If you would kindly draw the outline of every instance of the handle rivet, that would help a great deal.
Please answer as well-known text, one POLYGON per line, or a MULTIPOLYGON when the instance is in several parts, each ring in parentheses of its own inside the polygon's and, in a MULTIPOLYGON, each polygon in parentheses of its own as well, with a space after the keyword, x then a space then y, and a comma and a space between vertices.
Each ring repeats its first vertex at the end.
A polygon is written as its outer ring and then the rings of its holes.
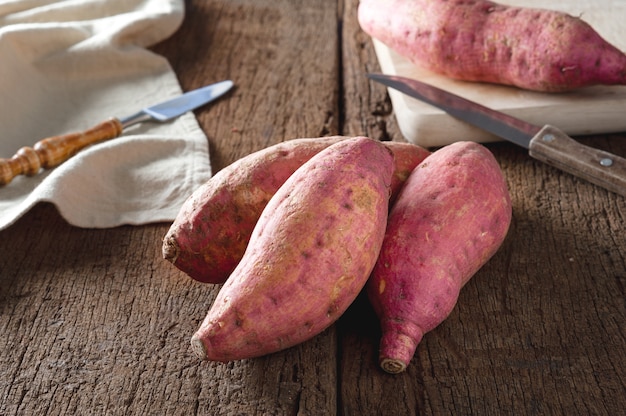
POLYGON ((605 167, 609 167, 613 165, 613 160, 609 158, 604 158, 600 160, 600 165, 605 167))
POLYGON ((541 138, 546 142, 552 142, 555 138, 556 137, 552 134, 546 134, 541 138))

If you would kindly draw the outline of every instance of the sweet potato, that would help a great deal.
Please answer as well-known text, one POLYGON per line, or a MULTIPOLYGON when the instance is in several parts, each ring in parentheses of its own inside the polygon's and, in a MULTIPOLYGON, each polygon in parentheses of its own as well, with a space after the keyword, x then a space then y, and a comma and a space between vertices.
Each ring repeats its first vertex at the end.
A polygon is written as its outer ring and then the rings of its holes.
POLYGON ((414 144, 403 142, 382 142, 393 152, 394 158, 394 173, 392 177, 391 188, 391 194, 390 203, 393 203, 399 192, 402 187, 415 167, 430 155, 430 151, 414 144))
MULTIPOLYGON (((254 227, 268 201, 293 172, 322 149, 347 138, 343 136, 296 139, 274 145, 246 156, 220 171, 188 198, 164 238, 162 251, 163 257, 194 279, 205 283, 224 283, 242 257, 254 227)), ((396 167, 392 180, 392 191, 396 193, 413 168, 430 153, 426 150, 410 143, 385 142, 394 153, 396 167)))
POLYGON ((591 26, 579 18, 561 12, 532 8, 511 7, 483 0, 361 0, 358 11, 359 23, 364 31, 419 66, 455 79, 513 85, 524 89, 550 92, 563 91, 596 84, 626 84, 626 55, 601 37, 591 26))
POLYGON ((338 136, 296 139, 271 146, 240 159, 220 171, 191 195, 185 202, 164 238, 162 250, 163 257, 195 280, 208 283, 223 283, 242 257, 253 229, 263 209, 274 194, 293 172, 321 150, 345 138, 338 136))
POLYGON ((219 292, 204 321, 192 338, 192 348, 197 355, 210 360, 229 361, 260 356, 284 349, 311 338, 332 324, 354 300, 365 284, 378 255, 386 227, 393 162, 393 154, 377 140, 359 137, 334 144, 309 160, 291 176, 270 200, 253 231, 249 244, 239 264, 219 292))
POLYGON ((424 334, 434 328, 447 317, 455 305, 461 288, 498 249, 506 236, 511 218, 511 203, 505 180, 493 155, 482 145, 472 142, 458 142, 435 151, 412 172, 391 209, 386 233, 379 257, 367 285, 368 297, 380 321, 382 333, 379 354, 380 365, 386 372, 395 373, 404 371, 424 334))

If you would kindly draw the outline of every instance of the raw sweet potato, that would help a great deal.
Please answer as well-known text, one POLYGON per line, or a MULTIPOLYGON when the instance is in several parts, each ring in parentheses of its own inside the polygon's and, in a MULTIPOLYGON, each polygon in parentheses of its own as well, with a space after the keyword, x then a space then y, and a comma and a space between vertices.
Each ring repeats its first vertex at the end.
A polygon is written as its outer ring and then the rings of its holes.
POLYGON ((379 355, 380 365, 387 372, 398 373, 406 368, 424 334, 434 328, 446 318, 456 304, 460 289, 497 250, 506 236, 511 218, 511 203, 505 180, 493 155, 482 145, 472 142, 458 142, 435 151, 412 172, 391 209, 386 234, 379 257, 367 285, 368 297, 379 318, 382 332, 379 355))
POLYGON ((419 66, 456 79, 504 84, 537 91, 564 91, 596 84, 626 84, 626 55, 601 37, 591 26, 579 18, 561 12, 532 8, 511 7, 483 0, 361 0, 358 11, 359 23, 364 31, 419 66))
POLYGON ((264 210, 254 230, 243 258, 219 292, 204 321, 192 338, 192 348, 198 356, 211 360, 228 361, 260 356, 284 349, 311 338, 332 324, 354 300, 364 285, 374 265, 382 243, 387 219, 393 162, 393 154, 377 140, 359 137, 334 144, 309 160, 291 176, 272 198, 264 210))
MULTIPOLYGON (((296 139, 274 145, 246 156, 220 171, 188 198, 164 238, 163 245, 163 257, 196 280, 209 283, 224 283, 242 257, 254 227, 268 201, 293 172, 322 149, 347 138, 343 136, 296 139)), ((385 142, 394 153, 396 167, 392 180, 392 191, 396 193, 414 167, 430 153, 421 147, 407 143, 385 142)))
POLYGON ((391 188, 391 195, 390 202, 393 203, 399 192, 402 187, 415 167, 431 154, 430 152, 424 148, 414 144, 403 142, 382 142, 393 152, 394 158, 394 173, 392 177, 391 188))
POLYGON ((277 144, 254 153, 235 162, 220 171, 191 195, 184 204, 164 238, 163 245, 163 257, 197 281, 212 283, 223 283, 234 269, 244 252, 251 233, 264 207, 277 190, 295 170, 321 150, 345 138, 334 135, 333 137, 297 139, 277 144))

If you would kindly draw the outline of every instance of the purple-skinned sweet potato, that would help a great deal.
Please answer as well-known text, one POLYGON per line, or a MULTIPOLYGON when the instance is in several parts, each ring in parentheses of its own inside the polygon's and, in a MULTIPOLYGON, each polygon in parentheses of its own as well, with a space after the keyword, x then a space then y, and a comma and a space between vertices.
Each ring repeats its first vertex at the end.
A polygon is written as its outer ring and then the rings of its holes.
POLYGON ((431 152, 424 148, 411 143, 401 142, 382 142, 393 152, 394 158, 394 173, 392 177, 390 202, 393 203, 395 200, 402 187, 415 167, 431 154, 431 152))
POLYGON ((186 200, 163 240, 163 257, 195 280, 208 283, 223 283, 236 266, 244 252, 253 229, 264 207, 277 190, 293 172, 321 150, 336 142, 343 140, 343 137, 334 137, 296 139, 274 145, 242 158, 221 170, 197 190, 186 200))
MULTIPOLYGON (((201 282, 218 284, 225 282, 243 255, 253 229, 268 201, 294 171, 320 151, 337 142, 348 139, 344 136, 294 139, 274 145, 251 154, 224 168, 198 189, 187 199, 164 238, 163 245, 163 257, 194 279, 201 282)), ((425 149, 411 143, 383 142, 394 153, 395 167, 392 183, 392 191, 395 195, 414 167, 431 153, 425 149)))
POLYGON ((395 373, 404 371, 424 334, 437 326, 449 315, 456 303, 461 288, 496 252, 507 235, 512 213, 510 198, 505 180, 496 160, 487 148, 474 142, 457 142, 436 151, 415 168, 404 185, 390 211, 387 229, 379 257, 367 285, 368 297, 380 321, 382 333, 379 352, 380 365, 386 372, 395 373))
POLYGON ((626 85, 626 55, 604 39, 588 24, 581 19, 562 12, 533 8, 512 7, 484 0, 361 0, 358 11, 359 24, 364 31, 419 66, 455 79, 512 85, 525 89, 549 92, 564 91, 597 84, 614 85, 626 85))
POLYGON ((191 341, 193 351, 201 358, 222 362, 261 356, 285 349, 314 337, 336 321, 362 290, 375 263, 385 234, 392 176, 394 168, 392 152, 378 141, 362 137, 358 137, 336 143, 319 153, 294 172, 267 204, 254 229, 244 256, 219 292, 206 317, 191 341))

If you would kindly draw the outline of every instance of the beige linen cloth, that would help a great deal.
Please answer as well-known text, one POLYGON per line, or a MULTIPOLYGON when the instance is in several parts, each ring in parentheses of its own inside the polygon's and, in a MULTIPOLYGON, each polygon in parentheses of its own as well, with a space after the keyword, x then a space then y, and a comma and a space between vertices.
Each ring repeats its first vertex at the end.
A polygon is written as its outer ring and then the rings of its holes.
MULTIPOLYGON (((145 48, 172 35, 183 21, 184 0, 11 0, 0 2, 0 158, 11 158, 21 146, 29 146, 46 137, 86 129, 110 117, 125 117, 153 104, 181 93, 180 85, 166 59, 145 48)), ((211 175, 207 140, 191 112, 173 121, 161 124, 150 122, 128 128, 121 137, 89 147, 54 169, 42 171, 34 177, 19 176, 0 189, 0 229, 8 227, 39 201, 52 202, 71 225, 98 228, 173 220, 185 199, 211 175)))

